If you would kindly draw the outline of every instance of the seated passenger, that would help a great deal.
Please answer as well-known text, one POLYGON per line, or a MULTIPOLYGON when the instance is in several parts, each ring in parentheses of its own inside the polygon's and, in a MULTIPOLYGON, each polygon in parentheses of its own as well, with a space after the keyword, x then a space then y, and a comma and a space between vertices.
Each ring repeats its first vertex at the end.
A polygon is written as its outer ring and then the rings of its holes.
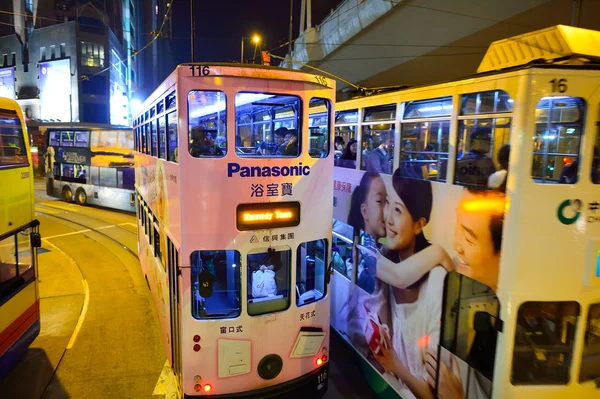
POLYGON ((351 139, 348 143, 344 152, 340 158, 339 157, 338 166, 348 168, 355 168, 356 164, 357 152, 357 142, 355 139, 351 139))
POLYGON ((498 152, 498 156, 499 170, 489 176, 487 186, 491 189, 497 189, 505 191, 508 168, 508 165, 510 153, 510 145, 503 145, 498 152))
POLYGON ((496 169, 492 159, 487 155, 490 151, 492 136, 492 130, 488 127, 481 127, 473 130, 470 136, 470 149, 468 153, 464 154, 462 158, 456 161, 456 183, 474 187, 487 187, 488 177, 496 171, 496 169))
POLYGON ((282 155, 283 147, 283 146, 285 142, 285 138, 288 133, 288 129, 284 127, 280 127, 274 131, 274 139, 275 149, 272 155, 282 155))
POLYGON ((281 155, 288 156, 297 156, 299 151, 298 144, 298 134, 296 130, 292 129, 287 131, 289 132, 286 134, 284 143, 281 148, 281 155))
POLYGON ((344 150, 345 142, 342 136, 335 136, 334 141, 335 157, 338 158, 342 156, 344 150))
POLYGON ((211 135, 210 131, 200 126, 195 126, 192 130, 190 135, 191 139, 189 150, 191 155, 195 157, 223 156, 223 153, 220 147, 216 145, 214 140, 211 135))

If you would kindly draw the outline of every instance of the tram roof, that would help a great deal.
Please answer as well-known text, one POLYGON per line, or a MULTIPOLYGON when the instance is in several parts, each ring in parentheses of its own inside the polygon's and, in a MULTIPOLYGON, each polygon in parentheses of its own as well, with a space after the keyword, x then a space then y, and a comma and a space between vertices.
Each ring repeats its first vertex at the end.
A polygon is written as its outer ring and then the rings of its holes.
POLYGON ((555 26, 493 42, 488 49, 476 73, 482 73, 501 70, 525 65, 536 62, 566 60, 578 58, 596 62, 600 61, 600 32, 586 29, 562 25, 555 26))

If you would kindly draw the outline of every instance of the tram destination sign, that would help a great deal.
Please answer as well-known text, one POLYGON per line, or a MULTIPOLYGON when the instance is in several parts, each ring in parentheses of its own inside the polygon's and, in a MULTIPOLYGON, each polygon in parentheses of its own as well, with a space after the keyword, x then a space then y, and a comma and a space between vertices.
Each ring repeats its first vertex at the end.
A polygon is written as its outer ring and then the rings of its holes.
POLYGON ((300 202, 273 202, 271 203, 265 203, 243 204, 238 205, 236 215, 238 230, 243 231, 266 229, 289 227, 298 226, 300 222, 300 202))

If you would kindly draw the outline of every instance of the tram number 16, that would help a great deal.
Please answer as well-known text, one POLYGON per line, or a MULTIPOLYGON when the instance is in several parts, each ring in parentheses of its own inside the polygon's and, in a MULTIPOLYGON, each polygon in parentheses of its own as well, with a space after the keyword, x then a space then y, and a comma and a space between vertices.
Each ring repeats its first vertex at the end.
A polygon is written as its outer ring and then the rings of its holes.
POLYGON ((206 76, 210 75, 210 67, 208 66, 201 66, 197 65, 199 66, 190 66, 190 69, 192 73, 192 76, 206 76))
POLYGON ((557 92, 562 93, 566 92, 568 87, 567 84, 567 79, 563 78, 561 79, 554 79, 548 82, 552 84, 552 92, 557 92))

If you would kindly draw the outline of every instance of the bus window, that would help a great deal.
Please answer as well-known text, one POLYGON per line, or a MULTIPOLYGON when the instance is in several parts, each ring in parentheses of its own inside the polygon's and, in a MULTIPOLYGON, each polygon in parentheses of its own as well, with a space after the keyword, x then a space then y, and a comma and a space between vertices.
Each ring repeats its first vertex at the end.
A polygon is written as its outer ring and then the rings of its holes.
POLYGON ((330 141, 330 122, 331 104, 329 100, 318 98, 311 98, 309 105, 310 110, 309 123, 309 131, 310 135, 309 140, 309 155, 314 158, 324 158, 329 155, 330 141))
POLYGON ((257 156, 272 157, 296 157, 301 153, 302 134, 301 123, 302 117, 301 113, 302 107, 300 98, 296 96, 261 93, 240 92, 235 96, 236 114, 236 154, 241 157, 253 157, 257 156))
POLYGON ((151 155, 157 157, 158 155, 158 147, 157 126, 157 120, 152 120, 151 122, 150 120, 151 140, 151 155))
MULTIPOLYGON (((374 107, 366 108, 364 112, 362 132, 362 143, 366 141, 371 143, 372 149, 364 156, 361 165, 361 169, 370 172, 392 174, 394 153, 395 131, 396 104, 391 104, 374 107)), ((351 141, 346 144, 345 152, 340 159, 345 158, 351 159, 353 156, 356 161, 356 154, 351 151, 351 141)))
POLYGON ((52 146, 59 146, 60 144, 60 132, 55 131, 51 131, 50 133, 49 131, 49 145, 52 146))
POLYGON ((346 278, 352 281, 353 261, 353 239, 354 233, 352 227, 340 221, 333 219, 332 244, 332 255, 333 268, 346 278))
POLYGON ((578 181, 579 162, 578 162, 581 139, 583 132, 585 108, 584 99, 565 96, 557 96, 555 97, 544 97, 538 102, 535 113, 536 131, 533 141, 534 147, 533 152, 532 177, 536 183, 573 184, 578 181))
POLYGON ((326 239, 322 239, 309 242, 303 243, 298 247, 297 252, 296 283, 296 302, 297 306, 302 306, 319 300, 323 298, 326 290, 325 279, 325 275, 327 267, 327 255, 328 244, 326 239))
POLYGON ((73 145, 74 136, 73 132, 69 131, 62 131, 61 134, 61 146, 66 147, 72 147, 73 145))
POLYGON ((584 345, 579 380, 580 383, 600 378, 600 303, 590 305, 586 326, 586 329, 584 339, 584 345))
POLYGON ((276 249, 270 248, 261 252, 248 254, 248 314, 252 316, 275 312, 284 310, 288 308, 290 303, 289 293, 290 285, 291 250, 288 246, 283 249, 276 249))
POLYGON ((116 169, 114 168, 103 167, 99 167, 99 181, 101 186, 108 187, 117 187, 117 176, 116 169))
POLYGON ((89 173, 90 179, 90 183, 93 185, 99 185, 99 167, 95 166, 90 166, 90 175, 89 173))
POLYGON ((508 168, 511 116, 513 101, 505 91, 489 91, 463 95, 461 99, 462 104, 459 119, 459 127, 456 146, 456 154, 455 183, 469 187, 503 189, 505 185, 508 168))
MULTIPOLYGON (((441 372, 442 367, 451 373, 458 368, 459 374, 453 376, 461 385, 464 397, 490 398, 491 393, 499 320, 499 302, 493 290, 489 287, 473 279, 455 272, 451 272, 446 276, 442 314, 442 320, 439 359, 429 364, 437 364, 437 388, 439 395, 448 390, 448 373, 441 372)), ((430 358, 437 355, 430 353, 430 358)))
POLYGON ((167 131, 168 153, 168 160, 177 163, 178 161, 178 142, 177 119, 177 112, 172 112, 167 115, 167 131))
POLYGON ((592 161, 591 174, 590 178, 593 184, 600 184, 600 122, 597 122, 597 127, 595 144, 593 152, 593 157, 592 161))
POLYGON ((205 250, 201 251, 195 251, 191 254, 192 316, 196 319, 209 319, 232 318, 238 317, 241 311, 240 300, 241 291, 240 274, 240 252, 233 250, 220 250, 212 251, 205 250))
POLYGON ((28 165, 27 154, 20 121, 16 116, 0 114, 0 166, 28 165))
POLYGON ((526 302, 519 307, 514 347, 511 379, 512 385, 563 385, 569 382, 576 328, 580 311, 580 305, 576 302, 526 302))
POLYGON ((189 142, 189 153, 194 157, 225 157, 227 150, 226 114, 227 114, 225 93, 218 91, 203 91, 196 90, 188 92, 188 116, 189 128, 188 132, 189 142))
POLYGON ((166 116, 162 116, 158 118, 158 125, 159 147, 159 158, 167 160, 166 137, 166 126, 165 124, 166 120, 166 116))

